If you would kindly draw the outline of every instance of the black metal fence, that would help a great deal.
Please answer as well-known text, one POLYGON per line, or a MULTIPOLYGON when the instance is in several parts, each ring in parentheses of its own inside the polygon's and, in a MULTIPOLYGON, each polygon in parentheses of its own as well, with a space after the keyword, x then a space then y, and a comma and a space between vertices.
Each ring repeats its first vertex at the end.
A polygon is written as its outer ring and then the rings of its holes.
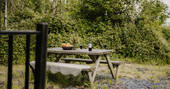
POLYGON ((36 50, 35 55, 36 53, 35 62, 36 60, 35 68, 34 85, 34 89, 45 89, 45 74, 46 64, 47 50, 47 46, 48 30, 48 24, 44 23, 39 23, 41 24, 37 24, 37 26, 36 31, 25 31, 27 30, 21 31, 0 31, 0 35, 8 35, 9 39, 8 44, 8 75, 7 85, 7 89, 12 89, 12 71, 13 65, 12 67, 13 55, 13 36, 16 35, 26 35, 26 49, 25 54, 26 52, 25 70, 25 89, 29 89, 29 70, 30 54, 30 36, 34 34, 36 35, 36 50))

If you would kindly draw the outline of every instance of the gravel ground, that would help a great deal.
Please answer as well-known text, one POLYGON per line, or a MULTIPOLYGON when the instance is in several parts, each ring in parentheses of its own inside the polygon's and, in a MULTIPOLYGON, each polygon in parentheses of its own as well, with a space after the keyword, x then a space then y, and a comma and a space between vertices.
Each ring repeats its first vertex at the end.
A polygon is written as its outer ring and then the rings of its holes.
POLYGON ((141 80, 137 79, 123 78, 118 79, 116 83, 115 81, 111 79, 111 75, 107 74, 103 75, 98 75, 97 77, 96 86, 97 84, 97 89, 170 89, 170 87, 166 85, 170 84, 170 80, 160 80, 160 82, 159 83, 155 83, 149 80, 141 80))
MULTIPOLYGON (((167 80, 160 79, 160 82, 159 83, 155 83, 149 80, 132 79, 130 78, 121 78, 116 81, 116 82, 113 80, 111 75, 109 74, 100 74, 99 76, 99 74, 96 76, 95 87, 94 89, 170 89, 170 86, 167 85, 170 84, 170 80, 169 79, 167 80)), ((64 88, 67 89, 85 89, 83 88, 64 88)))

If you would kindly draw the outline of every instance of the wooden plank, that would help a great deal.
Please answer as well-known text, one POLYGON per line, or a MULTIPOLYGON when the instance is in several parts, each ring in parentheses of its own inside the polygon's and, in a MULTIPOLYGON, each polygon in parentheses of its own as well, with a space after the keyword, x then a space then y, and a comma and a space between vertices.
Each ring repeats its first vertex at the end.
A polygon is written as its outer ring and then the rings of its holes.
POLYGON ((109 68, 113 79, 114 79, 114 76, 113 67, 110 60, 110 56, 108 55, 104 55, 107 61, 108 65, 109 68))
POLYGON ((48 48, 48 53, 51 54, 63 54, 68 55, 66 54, 76 55, 81 54, 94 55, 101 55, 108 54, 116 51, 113 50, 109 50, 101 49, 93 49, 92 51, 88 51, 88 49, 83 49, 69 50, 64 50, 61 48, 48 48))
POLYGON ((91 85, 93 85, 93 73, 92 72, 88 72, 89 82, 90 80, 91 85))
MULTIPOLYGON (((48 68, 49 66, 52 67, 59 67, 70 68, 75 69, 73 68, 77 69, 81 69, 83 71, 90 72, 94 71, 95 68, 87 65, 84 65, 80 64, 82 65, 78 64, 65 63, 51 62, 47 62, 47 68, 48 69, 49 69, 51 68, 48 68)), ((29 63, 31 64, 30 65, 34 72, 35 68, 35 62, 33 61, 29 63)), ((56 68, 56 70, 57 70, 57 69, 56 68)))
POLYGON ((98 58, 97 56, 97 59, 95 63, 95 67, 94 65, 95 69, 93 72, 92 81, 92 84, 94 82, 97 71, 98 68, 100 63, 101 57, 100 55, 98 58))
POLYGON ((92 63, 94 62, 90 59, 86 59, 74 58, 62 58, 63 61, 64 59, 64 61, 69 63, 69 62, 73 61, 74 62, 83 62, 92 63))
MULTIPOLYGON (((69 62, 73 61, 74 62, 81 62, 92 63, 94 62, 90 59, 86 59, 74 58, 62 58, 62 60, 63 60, 69 63, 69 62)), ((111 61, 112 65, 119 65, 123 62, 120 61, 111 61)), ((107 63, 107 61, 105 60, 101 60, 100 63, 108 64, 107 63)))

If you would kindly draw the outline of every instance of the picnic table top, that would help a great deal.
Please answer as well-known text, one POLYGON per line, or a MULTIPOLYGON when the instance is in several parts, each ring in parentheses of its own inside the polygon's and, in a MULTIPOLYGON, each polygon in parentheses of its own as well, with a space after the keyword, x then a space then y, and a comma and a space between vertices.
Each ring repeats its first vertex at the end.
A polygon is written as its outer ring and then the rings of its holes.
POLYGON ((88 49, 82 49, 68 50, 64 50, 61 48, 48 48, 47 51, 48 53, 55 54, 81 54, 94 55, 102 55, 112 53, 116 51, 113 50, 99 49, 92 49, 92 51, 88 51, 88 49))

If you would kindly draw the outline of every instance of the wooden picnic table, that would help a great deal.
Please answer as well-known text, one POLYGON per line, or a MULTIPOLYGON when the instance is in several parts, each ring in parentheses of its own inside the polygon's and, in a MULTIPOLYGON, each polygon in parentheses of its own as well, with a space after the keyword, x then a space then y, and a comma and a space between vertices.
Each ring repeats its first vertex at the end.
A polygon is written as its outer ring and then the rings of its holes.
POLYGON ((95 63, 95 68, 92 74, 92 79, 91 81, 93 82, 95 78, 97 69, 98 68, 102 57, 104 57, 104 58, 107 62, 107 64, 110 70, 112 77, 113 79, 114 77, 113 68, 112 64, 110 60, 110 56, 109 55, 114 52, 113 50, 99 49, 92 49, 92 51, 88 51, 88 49, 82 49, 68 50, 64 50, 61 48, 49 48, 47 49, 48 55, 53 54, 57 55, 56 56, 56 62, 58 62, 62 56, 67 55, 84 55, 84 54, 89 56, 91 60, 95 63))

